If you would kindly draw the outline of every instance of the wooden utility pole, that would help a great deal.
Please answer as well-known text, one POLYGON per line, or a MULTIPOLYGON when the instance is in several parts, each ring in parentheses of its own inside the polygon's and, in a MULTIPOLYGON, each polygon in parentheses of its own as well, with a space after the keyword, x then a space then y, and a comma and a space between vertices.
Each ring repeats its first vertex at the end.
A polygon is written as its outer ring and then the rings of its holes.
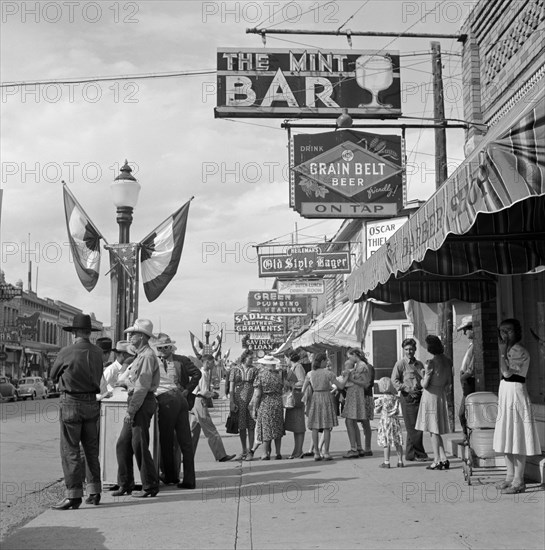
MULTIPOLYGON (((431 42, 434 109, 435 127, 434 131, 435 139, 435 166, 436 190, 448 179, 446 144, 446 129, 440 125, 445 122, 444 94, 443 90, 441 53, 440 42, 431 42)), ((445 348, 445 354, 453 360, 453 311, 451 302, 439 303, 438 312, 438 332, 445 348)), ((449 422, 451 431, 455 430, 455 425, 454 386, 452 385, 448 396, 449 422)), ((453 382, 455 369, 453 365, 453 382)))

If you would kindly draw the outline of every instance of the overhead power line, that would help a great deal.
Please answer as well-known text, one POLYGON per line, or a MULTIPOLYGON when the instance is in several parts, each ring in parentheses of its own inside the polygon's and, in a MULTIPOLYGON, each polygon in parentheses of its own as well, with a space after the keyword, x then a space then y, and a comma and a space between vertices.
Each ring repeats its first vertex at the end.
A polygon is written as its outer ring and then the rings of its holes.
POLYGON ((205 70, 183 71, 164 73, 151 73, 131 75, 104 76, 88 77, 77 77, 73 79, 68 78, 64 79, 55 79, 28 81, 17 81, 0 83, 0 88, 29 86, 38 85, 65 84, 74 84, 109 81, 130 80, 159 79, 157 78, 176 78, 186 76, 197 76, 217 73, 217 69, 203 69, 205 70))

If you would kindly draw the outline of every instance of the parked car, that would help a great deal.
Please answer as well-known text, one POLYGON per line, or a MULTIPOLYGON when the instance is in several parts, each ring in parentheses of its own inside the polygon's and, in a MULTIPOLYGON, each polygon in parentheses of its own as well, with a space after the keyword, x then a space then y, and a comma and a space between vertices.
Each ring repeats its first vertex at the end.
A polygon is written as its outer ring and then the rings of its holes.
POLYGON ((26 377, 19 380, 18 392, 19 398, 26 399, 30 398, 32 400, 38 397, 42 397, 41 398, 46 400, 48 391, 41 377, 26 377))
POLYGON ((10 400, 17 401, 18 397, 18 393, 15 387, 6 376, 0 376, 0 398, 10 400))
POLYGON ((55 384, 52 379, 48 379, 46 382, 47 393, 48 391, 47 397, 51 398, 60 396, 60 392, 58 388, 58 384, 55 384))

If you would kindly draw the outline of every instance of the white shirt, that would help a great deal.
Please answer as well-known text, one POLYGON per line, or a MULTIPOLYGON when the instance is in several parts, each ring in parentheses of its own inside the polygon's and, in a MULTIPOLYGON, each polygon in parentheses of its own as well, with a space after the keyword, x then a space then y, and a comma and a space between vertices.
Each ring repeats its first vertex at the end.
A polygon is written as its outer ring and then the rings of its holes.
POLYGON ((116 360, 104 369, 103 373, 103 377, 106 382, 107 391, 112 392, 120 374, 123 369, 123 365, 116 360))
POLYGON ((460 370, 460 374, 467 374, 471 376, 474 374, 474 360, 473 343, 471 343, 468 348, 464 356, 460 370))
POLYGON ((200 369, 202 376, 197 386, 193 391, 193 394, 198 395, 205 395, 209 390, 211 378, 211 371, 209 370, 200 369))

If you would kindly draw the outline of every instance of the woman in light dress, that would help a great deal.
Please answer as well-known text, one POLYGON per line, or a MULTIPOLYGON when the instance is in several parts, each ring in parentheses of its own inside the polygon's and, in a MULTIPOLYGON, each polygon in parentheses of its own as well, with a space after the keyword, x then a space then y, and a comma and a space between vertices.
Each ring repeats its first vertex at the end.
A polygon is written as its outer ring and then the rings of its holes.
POLYGON ((520 322, 516 319, 504 319, 499 326, 499 344, 501 380, 499 388, 498 403, 498 413, 496 421, 493 443, 493 448, 496 452, 504 454, 507 470, 505 480, 499 487, 504 494, 513 494, 525 492, 524 473, 527 456, 541 455, 541 450, 539 438, 530 400, 525 383, 530 364, 530 356, 528 352, 520 343, 522 336, 522 328, 520 322))

